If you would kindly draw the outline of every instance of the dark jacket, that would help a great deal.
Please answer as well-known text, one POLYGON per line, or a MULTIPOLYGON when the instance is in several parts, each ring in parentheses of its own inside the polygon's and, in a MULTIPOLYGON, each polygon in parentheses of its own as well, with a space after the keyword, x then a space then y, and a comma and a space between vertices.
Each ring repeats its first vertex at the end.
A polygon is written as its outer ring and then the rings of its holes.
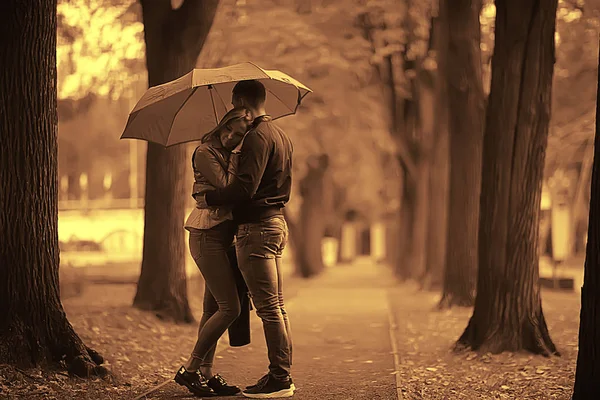
POLYGON ((235 179, 224 188, 218 188, 206 192, 206 203, 211 206, 233 205, 233 218, 238 223, 257 222, 266 217, 281 214, 281 210, 289 200, 292 186, 292 160, 293 146, 291 141, 282 129, 273 123, 271 117, 263 116, 255 119, 253 126, 244 139, 242 147, 235 179))

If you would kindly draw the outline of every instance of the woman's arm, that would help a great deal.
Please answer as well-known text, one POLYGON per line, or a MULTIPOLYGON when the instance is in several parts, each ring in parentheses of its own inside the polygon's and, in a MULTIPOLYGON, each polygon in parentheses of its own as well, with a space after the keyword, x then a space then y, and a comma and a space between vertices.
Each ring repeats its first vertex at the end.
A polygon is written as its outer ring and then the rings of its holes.
POLYGON ((226 181, 226 186, 232 183, 233 179, 235 179, 236 174, 238 169, 239 158, 240 156, 239 152, 232 152, 230 156, 228 165, 226 181))
POLYGON ((216 188, 222 188, 227 186, 227 172, 223 167, 223 166, 212 152, 207 148, 200 147, 196 151, 194 158, 194 167, 210 184, 216 188))

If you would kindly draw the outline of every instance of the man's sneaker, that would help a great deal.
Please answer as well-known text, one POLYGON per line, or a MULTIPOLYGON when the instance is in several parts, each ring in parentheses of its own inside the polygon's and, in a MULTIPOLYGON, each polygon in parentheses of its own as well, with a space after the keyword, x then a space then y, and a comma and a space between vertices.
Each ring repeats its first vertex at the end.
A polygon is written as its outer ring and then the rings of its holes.
MULTIPOLYGON (((263 376, 257 383, 252 385, 246 386, 246 389, 250 389, 255 387, 260 383, 267 379, 268 379, 269 374, 263 376)), ((290 374, 289 379, 290 385, 292 390, 296 392, 296 388, 291 375, 290 374)))
POLYGON ((187 387, 190 392, 196 396, 201 397, 212 397, 216 396, 216 394, 211 387, 208 386, 204 378, 197 372, 190 372, 186 370, 183 365, 178 371, 174 379, 177 384, 187 387))
POLYGON ((231 396, 236 394, 240 392, 241 390, 238 386, 229 385, 221 375, 217 374, 206 381, 207 385, 215 392, 217 396, 231 396))
POLYGON ((269 374, 261 378, 254 387, 249 388, 242 392, 245 397, 261 399, 284 398, 293 396, 294 392, 292 388, 290 379, 283 381, 275 378, 269 374))

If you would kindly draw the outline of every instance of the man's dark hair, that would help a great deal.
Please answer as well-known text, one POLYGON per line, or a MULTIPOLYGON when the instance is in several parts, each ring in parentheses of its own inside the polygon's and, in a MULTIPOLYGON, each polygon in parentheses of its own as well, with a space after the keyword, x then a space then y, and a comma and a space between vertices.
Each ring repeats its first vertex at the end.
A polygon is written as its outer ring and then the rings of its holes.
POLYGON ((266 97, 266 91, 264 85, 260 82, 256 80, 245 80, 237 83, 234 87, 232 93, 235 96, 242 98, 245 102, 247 106, 254 108, 258 108, 264 105, 266 97))

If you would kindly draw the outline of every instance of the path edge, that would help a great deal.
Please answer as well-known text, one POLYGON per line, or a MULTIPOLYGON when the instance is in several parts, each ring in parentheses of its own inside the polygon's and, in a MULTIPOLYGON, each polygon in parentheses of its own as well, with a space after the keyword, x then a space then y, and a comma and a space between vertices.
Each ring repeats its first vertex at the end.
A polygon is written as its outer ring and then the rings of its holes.
POLYGON ((398 351, 396 332, 397 328, 396 318, 392 309, 389 290, 388 289, 386 298, 388 319, 388 328, 392 352, 394 363, 394 371, 396 387, 396 394, 398 400, 403 400, 400 377, 400 359, 398 351))

